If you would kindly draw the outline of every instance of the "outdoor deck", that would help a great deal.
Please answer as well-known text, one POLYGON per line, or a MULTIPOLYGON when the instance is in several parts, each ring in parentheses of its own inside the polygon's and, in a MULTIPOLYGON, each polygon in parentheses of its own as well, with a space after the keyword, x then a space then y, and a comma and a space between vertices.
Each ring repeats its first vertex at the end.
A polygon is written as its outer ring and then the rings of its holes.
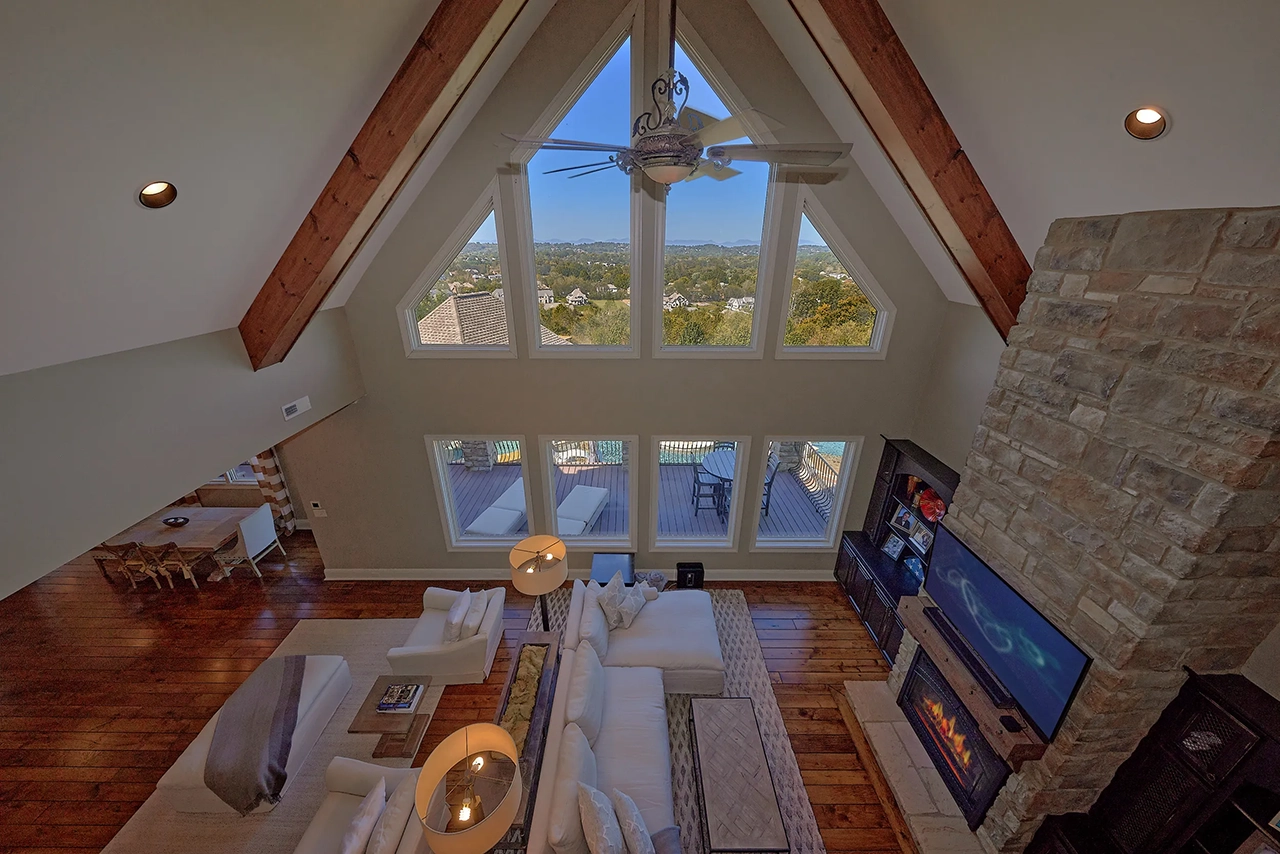
MULTIPOLYGON (((659 470, 658 523, 659 535, 665 538, 723 537, 727 528, 713 510, 703 508, 695 515, 691 500, 694 467, 690 465, 664 465, 659 470)), ((760 536, 768 538, 813 538, 825 535, 828 519, 815 508, 801 482, 790 471, 776 474, 768 518, 761 515, 760 536)), ((609 488, 610 498, 591 534, 597 535, 625 534, 629 507, 628 474, 626 467, 618 465, 560 466, 556 479, 556 504, 560 503, 577 484, 609 488)), ((519 476, 521 469, 516 465, 495 465, 491 471, 470 471, 460 465, 450 465, 448 469, 460 525, 463 530, 519 476)), ((527 521, 517 533, 524 534, 528 532, 527 521)))

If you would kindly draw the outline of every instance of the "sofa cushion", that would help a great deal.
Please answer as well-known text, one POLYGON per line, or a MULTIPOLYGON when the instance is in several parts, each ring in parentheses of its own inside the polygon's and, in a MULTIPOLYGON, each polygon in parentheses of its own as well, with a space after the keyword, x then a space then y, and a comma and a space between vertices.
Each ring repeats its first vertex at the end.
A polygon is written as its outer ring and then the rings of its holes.
POLYGON ((458 641, 461 637, 462 625, 472 601, 473 595, 468 588, 461 592, 447 613, 444 630, 444 642, 449 643, 458 641))
POLYGON ((584 836, 591 854, 626 854, 621 829, 611 801, 606 795, 593 787, 578 783, 580 816, 584 831, 584 836))
POLYGON ((630 854, 656 854, 650 835, 638 808, 632 799, 622 791, 614 789, 611 794, 611 799, 627 849, 630 854))
POLYGON ((486 509, 467 526, 465 533, 480 536, 503 536, 515 532, 525 520, 525 512, 521 510, 514 510, 493 506, 486 509))
POLYGON ((566 722, 575 723, 579 726, 590 744, 594 746, 599 734, 604 706, 605 681, 603 668, 592 646, 588 643, 581 646, 576 655, 571 674, 565 714, 566 722))
POLYGON ((471 602, 462 623, 460 638, 465 639, 476 635, 483 620, 489 596, 489 591, 477 591, 472 594, 471 602))
POLYGON ((601 728, 594 750, 597 769, 597 788, 607 792, 619 789, 634 800, 648 827, 659 828, 674 824, 670 751, 662 671, 649 667, 605 667, 605 702, 601 728))
POLYGON ((512 511, 516 511, 522 514, 526 513, 526 507, 523 477, 519 477, 489 506, 496 508, 512 511))
POLYGON ((579 782, 596 787, 598 769, 596 759, 581 729, 574 723, 564 727, 552 794, 551 809, 549 818, 548 841, 557 854, 590 854, 584 834, 580 815, 577 786, 579 782))
POLYGON ((395 788, 374 827, 366 848, 367 854, 395 854, 398 848, 410 815, 414 811, 417 773, 405 776, 395 788))
POLYGON ((586 587, 582 580, 575 579, 572 586, 569 611, 564 633, 563 649, 576 649, 580 639, 582 614, 585 599, 586 587))
POLYGON ((665 591, 640 611, 629 628, 615 630, 609 634, 607 652, 601 659, 604 666, 650 666, 670 670, 696 670, 723 671, 724 665, 709 594, 704 590, 665 591))
POLYGON ((425 610, 402 646, 409 647, 435 646, 443 643, 447 616, 445 611, 425 610))
POLYGON ((602 662, 606 659, 610 640, 609 631, 604 613, 599 605, 598 600, 600 589, 599 585, 594 582, 588 584, 584 600, 580 628, 580 640, 591 644, 602 662))
POLYGON ((381 778, 360 803, 343 836, 340 846, 340 854, 364 854, 375 825, 384 810, 386 802, 386 780, 381 778))

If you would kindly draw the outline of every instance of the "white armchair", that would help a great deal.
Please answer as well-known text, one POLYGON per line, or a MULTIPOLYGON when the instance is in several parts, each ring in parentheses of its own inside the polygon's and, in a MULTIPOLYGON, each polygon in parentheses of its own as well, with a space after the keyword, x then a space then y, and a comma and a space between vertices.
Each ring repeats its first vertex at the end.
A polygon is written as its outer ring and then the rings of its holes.
POLYGON ((480 627, 476 635, 454 642, 444 643, 445 624, 448 612, 458 597, 459 592, 429 587, 423 595, 423 613, 403 646, 388 651, 387 658, 393 675, 429 675, 433 684, 481 683, 488 677, 503 632, 503 614, 505 602, 505 589, 499 588, 491 591, 480 627))

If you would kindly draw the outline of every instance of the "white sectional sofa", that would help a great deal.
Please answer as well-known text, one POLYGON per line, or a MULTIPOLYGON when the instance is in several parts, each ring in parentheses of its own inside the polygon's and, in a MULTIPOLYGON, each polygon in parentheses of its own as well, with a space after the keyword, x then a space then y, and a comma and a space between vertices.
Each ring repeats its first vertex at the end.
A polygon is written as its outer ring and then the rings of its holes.
MULTIPOLYGON (((385 777, 388 796, 408 776, 416 778, 420 768, 391 768, 344 757, 334 757, 326 770, 325 778, 327 793, 301 840, 295 849, 294 854, 339 854, 343 837, 364 797, 385 777)), ((395 854, 410 854, 429 853, 416 811, 410 810, 395 854)), ((441 808, 443 791, 441 787, 429 808, 441 808)))
POLYGON ((629 628, 608 630, 595 597, 600 588, 594 582, 586 586, 579 580, 574 582, 564 641, 566 647, 575 648, 583 636, 591 637, 605 667, 657 667, 662 671, 664 688, 667 693, 718 695, 724 690, 724 665, 709 594, 702 590, 667 590, 642 608, 629 628), (606 635, 603 642, 595 640, 602 632, 606 635))
POLYGON ((423 595, 423 614, 402 646, 388 651, 387 658, 392 675, 429 675, 434 685, 482 683, 489 674, 503 631, 502 619, 505 602, 505 590, 499 587, 487 592, 489 597, 477 635, 448 643, 444 642, 445 625, 449 610, 460 594, 456 591, 429 587, 423 595))
MULTIPOLYGON (((345 658, 335 655, 308 655, 300 691, 298 716, 286 769, 287 776, 283 795, 351 686, 351 675, 345 658)), ((204 780, 205 763, 221 712, 213 716, 187 748, 156 784, 158 792, 175 811, 188 813, 216 813, 236 815, 236 811, 206 786, 204 780)), ((264 801, 254 812, 269 812, 275 805, 264 801)))

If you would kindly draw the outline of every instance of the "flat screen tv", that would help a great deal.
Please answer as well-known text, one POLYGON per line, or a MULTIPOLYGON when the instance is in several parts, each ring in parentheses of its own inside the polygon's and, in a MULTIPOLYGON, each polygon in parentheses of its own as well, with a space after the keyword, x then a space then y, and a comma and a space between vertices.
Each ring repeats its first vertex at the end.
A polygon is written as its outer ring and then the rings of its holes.
POLYGON ((942 525, 938 526, 924 589, 1010 693, 1036 732, 1047 741, 1054 737, 1091 660, 1084 653, 942 525))

